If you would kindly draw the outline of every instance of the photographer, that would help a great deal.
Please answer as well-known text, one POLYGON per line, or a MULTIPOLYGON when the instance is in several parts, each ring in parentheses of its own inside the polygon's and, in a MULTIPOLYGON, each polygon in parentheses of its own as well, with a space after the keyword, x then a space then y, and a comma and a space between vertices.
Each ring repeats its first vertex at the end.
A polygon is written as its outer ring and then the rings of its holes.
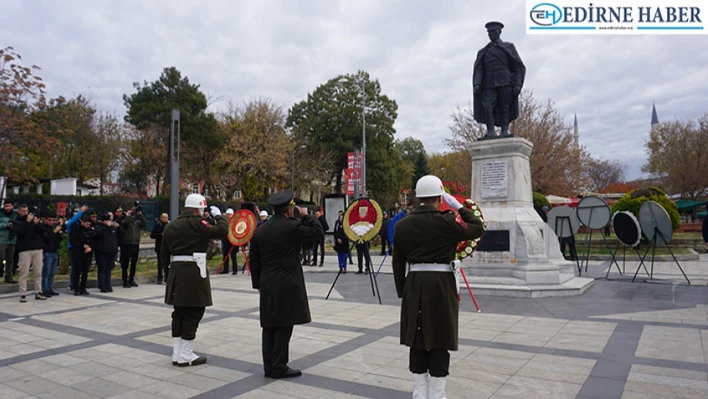
MULTIPOLYGON (((66 222, 67 233, 70 234, 72 230, 83 217, 84 213, 88 211, 88 205, 83 205, 79 210, 75 210, 73 214, 71 219, 66 222)), ((75 273, 73 265, 73 257, 69 254, 70 276, 70 281, 69 290, 73 291, 74 287, 72 285, 73 277, 75 273)), ((68 253, 71 254, 71 243, 69 240, 68 247, 68 253)))
POLYGON ((98 271, 98 287, 102 293, 113 292, 111 285, 111 272, 114 266, 118 248, 118 224, 112 220, 112 215, 109 213, 104 213, 101 218, 95 229, 95 255, 98 271))
POLYGON ((136 271, 136 267, 139 253, 139 247, 141 236, 141 229, 146 226, 146 220, 142 213, 142 209, 137 200, 133 207, 127 211, 121 226, 123 230, 120 261, 122 269, 123 288, 137 287, 138 285, 134 280, 136 271), (128 275, 128 266, 130 266, 130 272, 128 275))
POLYGON ((17 214, 14 210, 13 202, 9 200, 5 200, 2 211, 0 209, 0 271, 5 263, 4 276, 4 281, 11 284, 15 284, 18 282, 12 279, 13 273, 13 261, 15 252, 16 238, 12 230, 12 222, 17 218, 17 214))
POLYGON ((91 221, 90 216, 84 215, 78 225, 73 228, 69 236, 69 239, 72 246, 71 254, 73 261, 74 272, 72 276, 72 285, 74 288, 74 295, 90 295, 86 289, 88 272, 91 261, 95 238, 93 229, 91 226, 91 221))
POLYGON ((19 283, 19 290, 21 297, 20 302, 26 302, 27 277, 31 266, 34 276, 34 288, 36 300, 44 300, 47 298, 41 293, 42 271, 42 255, 44 227, 40 222, 39 218, 35 216, 36 208, 30 213, 26 204, 21 204, 18 209, 18 217, 12 224, 12 230, 17 237, 16 248, 18 256, 20 274, 19 283))
POLYGON ((43 294, 48 297, 60 295, 59 293, 53 290, 53 283, 57 270, 59 260, 58 251, 63 236, 66 232, 66 227, 63 221, 55 219, 54 215, 46 214, 44 221, 45 228, 43 236, 44 246, 43 251, 42 286, 43 294))

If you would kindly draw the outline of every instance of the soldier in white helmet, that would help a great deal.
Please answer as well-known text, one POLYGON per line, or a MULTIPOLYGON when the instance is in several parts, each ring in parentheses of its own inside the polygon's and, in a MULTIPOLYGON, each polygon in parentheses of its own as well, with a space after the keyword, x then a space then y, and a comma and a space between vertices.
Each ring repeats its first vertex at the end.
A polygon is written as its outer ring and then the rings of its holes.
POLYGON ((450 350, 458 350, 458 323, 459 307, 457 282, 451 262, 455 259, 457 242, 479 238, 485 233, 482 221, 449 194, 445 193, 441 180, 435 176, 427 175, 419 179, 416 186, 416 197, 421 203, 395 224, 393 240, 393 271, 398 298, 402 298, 400 332, 400 343, 410 347, 409 368, 413 375, 414 388, 413 399, 445 399, 445 388, 446 378, 449 374, 450 350), (439 208, 443 200, 453 209, 457 209, 466 226, 456 222, 455 212, 441 212, 439 208))
POLYGON ((207 363, 207 358, 196 355, 193 351, 193 344, 198 326, 207 306, 213 306, 206 262, 206 253, 210 239, 221 239, 228 234, 228 221, 215 206, 211 206, 212 224, 204 220, 204 210, 207 206, 206 199, 198 194, 190 194, 185 201, 185 208, 178 218, 165 226, 160 254, 163 264, 169 264, 169 273, 167 281, 165 303, 173 305, 172 322, 173 351, 172 364, 181 367, 207 363))

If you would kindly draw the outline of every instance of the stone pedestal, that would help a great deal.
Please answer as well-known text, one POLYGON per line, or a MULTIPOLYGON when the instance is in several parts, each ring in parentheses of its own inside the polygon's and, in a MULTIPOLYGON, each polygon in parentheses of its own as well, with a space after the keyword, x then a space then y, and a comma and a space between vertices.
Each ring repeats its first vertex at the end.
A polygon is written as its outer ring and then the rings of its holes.
POLYGON ((487 230, 478 250, 462 263, 473 290, 481 294, 526 297, 543 297, 580 295, 594 283, 593 279, 575 277, 576 264, 565 260, 560 251, 558 240, 551 228, 544 222, 533 207, 530 167, 529 160, 533 147, 530 141, 517 137, 479 141, 472 143, 469 148, 472 158, 472 200, 478 204, 484 216, 487 230))

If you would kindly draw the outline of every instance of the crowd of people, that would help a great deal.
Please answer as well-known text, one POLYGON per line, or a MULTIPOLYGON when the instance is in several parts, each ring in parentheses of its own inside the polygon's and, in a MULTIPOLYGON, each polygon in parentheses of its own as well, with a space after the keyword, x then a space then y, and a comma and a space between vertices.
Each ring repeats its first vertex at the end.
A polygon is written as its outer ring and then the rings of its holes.
MULTIPOLYGON (((99 215, 95 212, 89 213, 88 205, 76 209, 68 219, 46 211, 41 212, 24 204, 15 205, 12 200, 5 200, 0 215, 0 264, 3 268, 4 282, 19 285, 20 302, 27 302, 27 280, 31 269, 34 277, 34 300, 44 300, 61 294, 54 289, 54 281, 60 260, 59 253, 62 242, 66 241, 70 273, 69 292, 76 296, 88 295, 87 286, 90 266, 96 263, 98 288, 103 293, 112 292, 111 274, 119 254, 122 271, 122 286, 126 288, 137 287, 135 279, 141 231, 146 225, 146 220, 138 203, 126 211, 119 207, 99 215), (13 277, 19 272, 19 278, 16 282, 13 277)), ((162 215, 160 225, 168 215, 162 215)))

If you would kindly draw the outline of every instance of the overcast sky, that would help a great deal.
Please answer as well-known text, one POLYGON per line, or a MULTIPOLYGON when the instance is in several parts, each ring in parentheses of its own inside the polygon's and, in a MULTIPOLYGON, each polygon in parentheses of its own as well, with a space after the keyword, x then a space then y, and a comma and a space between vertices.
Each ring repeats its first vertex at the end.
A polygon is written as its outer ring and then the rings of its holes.
POLYGON ((470 76, 476 52, 488 42, 484 24, 492 19, 506 23, 501 39, 514 43, 527 67, 526 87, 541 101, 552 99, 569 124, 577 112, 581 142, 594 156, 628 162, 628 178, 638 177, 646 158, 644 144, 648 137, 652 101, 656 102, 660 121, 700 117, 708 108, 708 36, 531 36, 525 34, 525 3, 521 0, 446 0, 438 2, 419 0, 375 0, 130 1, 3 1, 0 16, 0 47, 12 45, 27 63, 39 64, 51 97, 85 94, 100 107, 123 116, 122 94, 133 92, 132 82, 156 79, 165 66, 175 66, 215 99, 214 110, 230 101, 238 102, 265 95, 288 108, 330 78, 363 69, 381 82, 383 92, 398 101, 397 136, 421 139, 429 153, 448 150, 441 139, 449 135, 450 115, 457 105, 466 105, 471 99, 470 76))

